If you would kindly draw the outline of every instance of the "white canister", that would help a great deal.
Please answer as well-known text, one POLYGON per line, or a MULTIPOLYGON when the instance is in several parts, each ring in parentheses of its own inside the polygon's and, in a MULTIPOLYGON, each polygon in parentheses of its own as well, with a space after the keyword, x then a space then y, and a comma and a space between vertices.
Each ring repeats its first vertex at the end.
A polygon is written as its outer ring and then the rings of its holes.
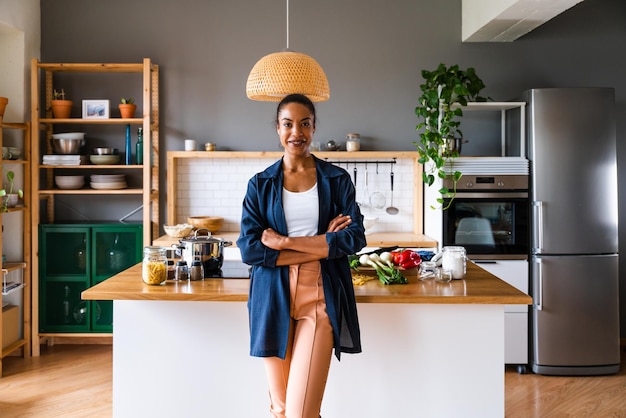
POLYGON ((466 269, 466 251, 464 247, 460 246, 447 246, 443 248, 442 265, 442 269, 447 269, 452 271, 452 279, 462 279, 465 277, 466 269))
POLYGON ((357 133, 349 133, 346 137, 346 150, 349 152, 355 152, 360 150, 360 135, 357 133))

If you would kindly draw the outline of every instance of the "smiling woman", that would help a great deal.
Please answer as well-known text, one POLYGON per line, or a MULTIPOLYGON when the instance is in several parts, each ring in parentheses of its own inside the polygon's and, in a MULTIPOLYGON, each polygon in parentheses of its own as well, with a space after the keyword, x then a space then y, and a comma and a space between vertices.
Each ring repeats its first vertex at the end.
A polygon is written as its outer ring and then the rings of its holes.
POLYGON ((355 190, 349 175, 345 170, 311 155, 310 146, 315 131, 316 113, 313 103, 304 95, 294 94, 285 97, 277 107, 276 128, 284 153, 283 158, 250 179, 243 205, 240 236, 237 242, 243 262, 252 266, 248 305, 251 337, 250 355, 263 358, 269 385, 271 412, 274 417, 319 417, 333 350, 338 359, 341 352, 360 353, 361 347, 355 297, 347 256, 360 250, 366 245, 361 213, 355 199, 355 190))

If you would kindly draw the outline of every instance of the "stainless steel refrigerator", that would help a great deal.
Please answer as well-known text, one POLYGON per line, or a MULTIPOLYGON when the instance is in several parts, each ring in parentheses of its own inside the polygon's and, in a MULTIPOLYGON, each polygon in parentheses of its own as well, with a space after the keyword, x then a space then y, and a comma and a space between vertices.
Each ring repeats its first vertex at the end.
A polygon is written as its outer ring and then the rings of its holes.
POLYGON ((617 373, 620 365, 618 287, 617 177, 614 90, 609 88, 549 88, 529 90, 523 94, 527 105, 527 147, 531 170, 530 182, 531 218, 531 252, 530 285, 533 302, 531 317, 531 366, 534 373, 554 375, 593 375, 617 373))

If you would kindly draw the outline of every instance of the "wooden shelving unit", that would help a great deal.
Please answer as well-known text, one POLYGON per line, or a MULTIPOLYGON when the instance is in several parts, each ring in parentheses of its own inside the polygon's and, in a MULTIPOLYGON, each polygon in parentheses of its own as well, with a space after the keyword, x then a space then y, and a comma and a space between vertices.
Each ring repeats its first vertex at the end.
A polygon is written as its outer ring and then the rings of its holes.
MULTIPOLYGON (((23 183, 26 190, 22 203, 16 207, 8 208, 7 212, 0 213, 0 222, 6 217, 12 217, 18 213, 22 213, 22 223, 21 227, 22 239, 22 260, 10 260, 6 262, 1 262, 1 273, 0 282, 3 308, 5 304, 5 297, 14 294, 20 294, 17 317, 18 323, 8 324, 18 329, 18 335, 16 341, 3 341, 3 325, 8 318, 4 318, 2 309, 0 309, 0 378, 2 374, 2 359, 20 349, 23 357, 30 357, 31 353, 31 235, 31 200, 28 191, 30 186, 31 174, 30 168, 31 158, 31 126, 30 122, 22 123, 6 123, 0 116, 0 147, 5 146, 3 133, 6 129, 21 131, 21 142, 22 155, 17 159, 2 160, 1 165, 2 182, 6 177, 6 170, 15 170, 15 166, 22 166, 23 183), (22 331, 19 336, 19 327, 22 331)), ((0 239, 0 254, 3 254, 4 239, 0 239)))
POLYGON ((140 201, 139 207, 142 211, 143 245, 150 245, 153 236, 158 236, 159 226, 159 82, 159 67, 146 58, 140 63, 43 63, 33 58, 31 67, 32 139, 33 147, 32 184, 33 278, 33 320, 32 335, 34 356, 39 355, 39 343, 41 336, 52 339, 57 336, 74 336, 70 334, 48 335, 39 335, 39 289, 38 285, 39 271, 38 250, 39 246, 38 225, 42 223, 55 223, 55 198, 59 196, 79 195, 88 198, 96 196, 109 196, 136 195, 140 201), (134 73, 142 75, 142 106, 137 106, 142 113, 141 117, 133 118, 112 117, 105 119, 68 118, 64 119, 53 118, 51 110, 55 75, 59 73, 82 73, 80 77, 87 75, 95 77, 108 73, 134 73), (53 154, 50 140, 54 127, 59 125, 72 126, 119 126, 130 125, 136 128, 142 127, 144 132, 143 165, 82 165, 68 166, 42 165, 43 154, 53 154), (141 178, 140 187, 111 190, 93 189, 87 186, 77 190, 64 190, 54 187, 54 175, 61 170, 66 173, 89 175, 116 172, 125 172, 141 178))

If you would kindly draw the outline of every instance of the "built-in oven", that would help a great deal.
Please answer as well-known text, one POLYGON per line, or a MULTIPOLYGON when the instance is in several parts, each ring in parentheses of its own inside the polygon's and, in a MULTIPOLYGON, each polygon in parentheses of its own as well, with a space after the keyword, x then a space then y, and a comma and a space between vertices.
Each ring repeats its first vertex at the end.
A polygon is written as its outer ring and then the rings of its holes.
MULTIPOLYGON (((528 175, 464 175, 457 184, 455 197, 444 202, 444 206, 449 206, 443 213, 443 230, 442 241, 444 247, 456 245, 465 247, 469 258, 474 259, 527 259, 529 251, 529 216, 528 175)), ((451 190, 453 185, 444 183, 451 190)))

